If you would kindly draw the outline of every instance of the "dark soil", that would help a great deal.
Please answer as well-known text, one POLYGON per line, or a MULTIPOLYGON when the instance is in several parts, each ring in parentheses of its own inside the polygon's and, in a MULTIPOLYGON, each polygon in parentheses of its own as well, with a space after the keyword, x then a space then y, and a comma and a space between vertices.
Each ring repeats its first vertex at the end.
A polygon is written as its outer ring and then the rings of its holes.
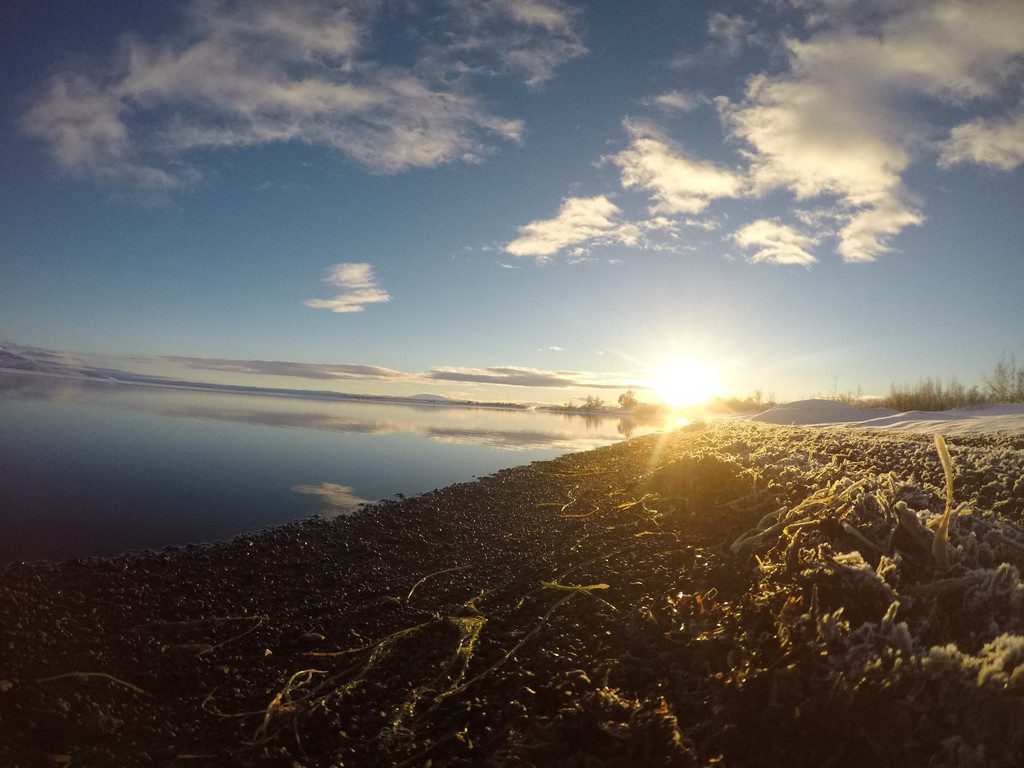
POLYGON ((716 422, 515 469, 340 518, 291 525, 227 543, 110 559, 9 566, 0 573, 0 765, 5 766, 678 766, 1018 766, 1024 750, 1024 441, 995 436, 948 439, 956 476, 953 504, 968 504, 951 525, 944 566, 935 559, 933 533, 945 508, 945 478, 934 443, 926 436, 716 422))

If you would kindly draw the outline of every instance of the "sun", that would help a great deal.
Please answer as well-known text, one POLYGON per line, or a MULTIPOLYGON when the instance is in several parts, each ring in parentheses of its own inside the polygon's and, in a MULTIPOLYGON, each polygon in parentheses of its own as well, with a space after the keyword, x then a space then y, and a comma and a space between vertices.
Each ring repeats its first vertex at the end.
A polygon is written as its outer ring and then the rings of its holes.
POLYGON ((701 361, 689 356, 681 356, 669 360, 656 369, 652 382, 653 388, 662 401, 674 407, 679 407, 703 403, 721 391, 721 380, 716 370, 701 361))

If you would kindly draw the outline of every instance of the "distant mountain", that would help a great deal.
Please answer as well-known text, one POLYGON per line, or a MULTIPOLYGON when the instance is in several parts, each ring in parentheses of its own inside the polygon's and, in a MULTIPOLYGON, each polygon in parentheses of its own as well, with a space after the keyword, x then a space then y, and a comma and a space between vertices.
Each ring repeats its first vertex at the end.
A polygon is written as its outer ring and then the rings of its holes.
POLYGON ((88 367, 73 367, 59 360, 56 355, 42 350, 33 350, 28 354, 13 351, 9 348, 0 347, 0 373, 4 370, 49 374, 54 374, 70 377, 101 379, 108 379, 112 378, 109 371, 88 367))
POLYGON ((70 369, 66 366, 59 363, 51 363, 43 361, 0 347, 0 369, 13 370, 40 373, 53 373, 77 375, 81 375, 81 372, 70 369))
POLYGON ((409 400, 429 401, 440 402, 452 402, 452 399, 444 396, 432 394, 421 394, 408 397, 409 400))
POLYGON ((48 370, 38 363, 30 359, 4 349, 0 347, 0 368, 18 370, 41 372, 45 372, 48 370))

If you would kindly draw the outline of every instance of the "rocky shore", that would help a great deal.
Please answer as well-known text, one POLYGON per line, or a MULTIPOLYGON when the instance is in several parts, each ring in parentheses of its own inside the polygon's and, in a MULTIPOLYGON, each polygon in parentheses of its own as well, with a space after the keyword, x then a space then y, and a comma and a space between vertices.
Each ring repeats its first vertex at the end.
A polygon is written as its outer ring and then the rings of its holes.
POLYGON ((993 436, 950 437, 955 512, 941 558, 934 537, 946 505, 945 475, 932 436, 715 422, 514 469, 344 517, 298 523, 225 543, 113 559, 8 566, 0 576, 0 766, 587 766, 982 766, 1019 765, 1024 736, 1024 439, 993 436))

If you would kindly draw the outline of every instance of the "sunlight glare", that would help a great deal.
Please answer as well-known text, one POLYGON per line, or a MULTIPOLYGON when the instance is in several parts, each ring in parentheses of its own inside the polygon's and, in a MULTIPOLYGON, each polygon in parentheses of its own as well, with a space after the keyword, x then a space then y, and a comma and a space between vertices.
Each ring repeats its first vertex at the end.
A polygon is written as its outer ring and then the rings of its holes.
POLYGON ((662 401, 675 407, 699 404, 704 402, 721 391, 721 381, 717 371, 701 361, 689 356, 681 356, 672 359, 663 364, 656 370, 652 383, 655 391, 662 401))

